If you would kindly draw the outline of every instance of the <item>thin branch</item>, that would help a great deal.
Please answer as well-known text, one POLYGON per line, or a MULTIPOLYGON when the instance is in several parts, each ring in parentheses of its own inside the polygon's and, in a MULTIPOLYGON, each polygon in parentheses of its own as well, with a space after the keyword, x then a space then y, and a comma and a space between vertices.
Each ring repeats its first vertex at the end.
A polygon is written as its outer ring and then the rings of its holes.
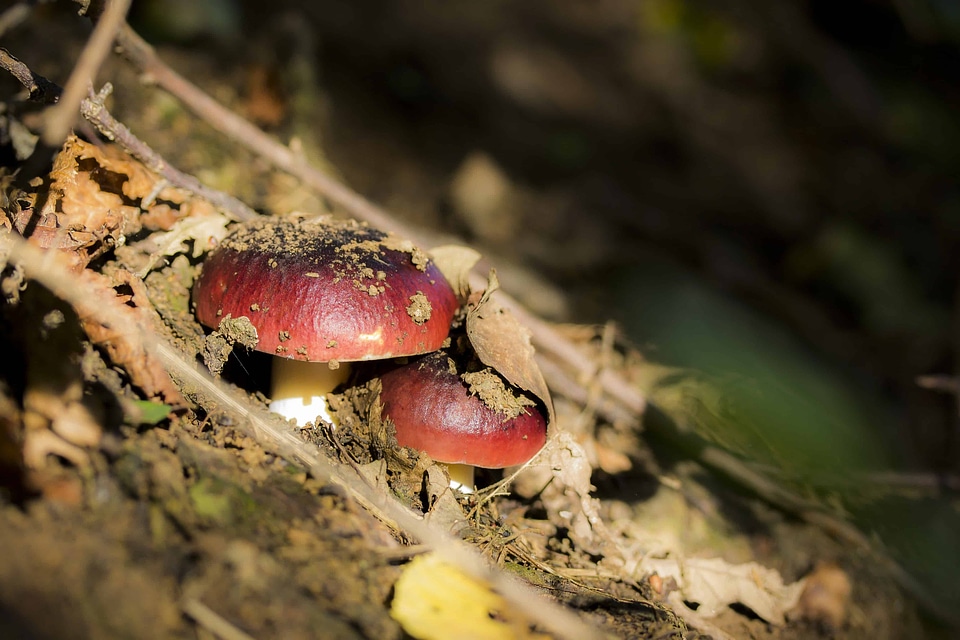
POLYGON ((196 598, 186 598, 181 603, 181 608, 186 615, 193 619, 196 623, 221 640, 254 640, 254 638, 241 630, 196 598))
POLYGON ((351 496, 397 523, 406 532, 467 573, 486 581, 535 623, 561 638, 602 638, 601 633, 586 624, 572 612, 543 598, 528 585, 490 566, 475 549, 428 522, 390 495, 372 486, 351 468, 337 463, 324 456, 316 446, 305 443, 278 417, 255 405, 240 394, 212 377, 146 326, 140 326, 108 304, 98 304, 98 293, 70 271, 62 256, 53 251, 43 251, 10 232, 0 233, 0 257, 23 268, 28 278, 37 281, 58 297, 118 332, 142 332, 144 344, 162 361, 173 379, 180 381, 184 393, 209 409, 231 414, 238 428, 269 450, 307 469, 314 477, 340 486, 351 496))
POLYGON ((24 2, 20 2, 5 10, 0 16, 0 38, 9 31, 15 28, 29 17, 32 3, 24 2))
POLYGON ((112 89, 109 82, 98 94, 94 94, 91 88, 87 98, 81 102, 80 112, 104 137, 116 143, 152 171, 163 178, 171 185, 185 190, 208 201, 236 220, 250 220, 256 218, 259 214, 241 201, 223 192, 206 186, 193 176, 182 172, 172 166, 161 156, 149 146, 138 138, 124 125, 115 119, 104 106, 104 101, 112 89))
POLYGON ((30 101, 46 104, 54 104, 59 100, 63 90, 54 83, 39 75, 32 72, 27 65, 9 53, 6 49, 0 48, 0 67, 13 75, 28 91, 30 101))
POLYGON ((57 105, 48 109, 45 115, 45 123, 42 140, 47 146, 56 147, 63 143, 72 127, 77 115, 78 108, 95 76, 109 52, 118 30, 124 23, 131 0, 107 0, 107 6, 97 23, 66 84, 61 98, 57 105))

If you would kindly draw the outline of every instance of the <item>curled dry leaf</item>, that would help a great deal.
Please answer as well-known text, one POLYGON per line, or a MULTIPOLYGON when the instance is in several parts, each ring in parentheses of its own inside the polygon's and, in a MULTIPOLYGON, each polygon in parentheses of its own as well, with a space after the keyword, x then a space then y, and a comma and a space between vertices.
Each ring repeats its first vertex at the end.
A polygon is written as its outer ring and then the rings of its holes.
POLYGON ((648 555, 640 562, 637 571, 643 574, 656 574, 662 579, 672 578, 685 601, 698 603, 697 614, 706 618, 713 617, 732 604, 738 603, 749 608, 757 615, 771 624, 780 625, 785 624, 785 613, 797 605, 804 587, 804 580, 785 585, 780 573, 757 563, 731 564, 720 558, 657 558, 648 555))
POLYGON ((429 253, 434 262, 456 293, 461 303, 466 302, 470 295, 469 274, 481 257, 480 253, 471 248, 458 245, 444 245, 430 249, 429 253))
POLYGON ((47 179, 34 181, 32 193, 20 193, 14 198, 5 197, 3 204, 11 226, 37 246, 59 249, 72 259, 74 270, 82 269, 93 259, 114 248, 123 246, 128 236, 144 229, 170 232, 147 240, 153 243, 144 249, 152 266, 165 256, 188 251, 186 241, 193 240, 192 250, 195 256, 208 249, 225 236, 226 219, 215 212, 212 205, 168 184, 115 145, 95 146, 71 135, 57 155, 47 179))
POLYGON ((30 469, 37 470, 45 466, 51 454, 62 457, 81 467, 88 463, 88 455, 84 449, 97 446, 102 435, 97 404, 86 394, 81 364, 82 338, 77 321, 66 304, 37 289, 32 289, 24 294, 22 301, 23 318, 12 326, 13 338, 19 342, 24 352, 26 368, 21 399, 24 431, 22 439, 24 464, 30 469))
POLYGON ((499 286, 495 272, 491 271, 487 288, 476 301, 469 304, 466 322, 466 334, 479 360, 504 377, 510 384, 532 394, 543 403, 548 413, 548 423, 552 424, 554 420, 554 411, 549 389, 535 360, 535 352, 530 339, 530 332, 517 321, 510 312, 498 302, 494 293, 499 286))
POLYGON ((841 628, 848 617, 853 586, 849 575, 834 563, 821 561, 805 579, 805 585, 796 607, 791 613, 791 617, 798 616, 833 633, 841 628))
POLYGON ((123 194, 123 185, 128 180, 127 175, 105 168, 105 155, 97 148, 71 135, 57 155, 48 179, 35 183, 37 190, 16 201, 15 206, 7 208, 14 228, 32 242, 42 247, 60 249, 71 254, 75 270, 82 268, 93 259, 113 247, 123 244, 126 235, 140 230, 139 211, 123 194))
POLYGON ((225 216, 211 210, 182 218, 174 223, 169 231, 153 233, 148 238, 136 244, 136 248, 147 254, 147 258, 137 270, 139 276, 143 277, 157 266, 163 258, 173 256, 180 253, 190 253, 192 257, 196 258, 211 249, 227 236, 229 219, 225 216))
POLYGON ((104 350, 112 362, 125 370, 133 384, 138 387, 150 398, 156 398, 173 407, 185 407, 186 403, 164 367, 147 345, 147 335, 142 332, 120 332, 108 325, 95 320, 94 307, 108 306, 113 314, 122 314, 129 317, 132 324, 141 327, 157 326, 159 320, 148 298, 142 281, 128 271, 118 270, 113 276, 113 282, 102 275, 89 271, 79 274, 87 286, 100 293, 77 311, 84 330, 92 342, 104 350), (131 290, 131 294, 120 294, 114 289, 125 285, 131 290))
POLYGON ((592 488, 591 481, 592 469, 585 450, 570 433, 560 432, 549 441, 541 455, 545 456, 551 475, 551 480, 542 491, 541 498, 554 521, 567 523, 571 539, 582 549, 592 554, 603 555, 608 558, 622 555, 618 543, 606 526, 600 514, 600 501, 590 495, 592 488))

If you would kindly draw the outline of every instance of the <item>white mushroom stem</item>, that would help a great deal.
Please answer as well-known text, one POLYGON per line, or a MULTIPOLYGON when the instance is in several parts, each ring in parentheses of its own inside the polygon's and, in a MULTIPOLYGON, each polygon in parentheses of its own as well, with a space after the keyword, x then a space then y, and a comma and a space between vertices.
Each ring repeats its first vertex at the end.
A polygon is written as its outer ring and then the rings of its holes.
POLYGON ((446 464, 450 478, 450 487, 467 494, 475 492, 474 466, 463 464, 446 464))
POLYGON ((348 365, 342 364, 332 370, 327 363, 311 362, 275 357, 273 361, 271 401, 269 409, 302 426, 310 422, 317 423, 318 418, 337 426, 329 411, 325 396, 349 378, 350 369, 348 365))

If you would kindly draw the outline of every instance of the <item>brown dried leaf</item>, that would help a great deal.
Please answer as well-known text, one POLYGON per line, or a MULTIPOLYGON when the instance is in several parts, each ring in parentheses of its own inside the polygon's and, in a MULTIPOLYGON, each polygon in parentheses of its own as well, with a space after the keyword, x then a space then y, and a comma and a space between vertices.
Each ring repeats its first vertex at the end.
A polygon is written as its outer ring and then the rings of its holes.
POLYGON ((544 468, 549 469, 552 479, 540 495, 553 521, 564 522, 568 528, 571 539, 581 548, 592 554, 604 555, 609 558, 622 555, 618 544, 600 516, 600 501, 589 494, 593 488, 590 481, 593 470, 583 448, 569 433, 561 432, 548 442, 542 454, 547 462, 544 468))
POLYGON ((713 617, 732 604, 739 603, 749 608, 757 615, 771 624, 785 625, 785 612, 795 607, 799 600, 804 587, 804 580, 785 585, 779 572, 754 562, 739 564, 731 564, 720 558, 655 558, 647 555, 640 563, 638 571, 644 574, 656 574, 664 579, 673 578, 685 601, 698 603, 697 614, 707 618, 713 617))
POLYGON ((77 158, 94 160, 104 173, 118 174, 121 178, 119 185, 120 192, 129 199, 135 201, 147 201, 144 206, 151 204, 153 200, 160 199, 178 204, 189 200, 189 193, 167 185, 164 181, 138 161, 115 145, 95 146, 78 141, 80 145, 76 147, 77 158))
POLYGON ((434 262, 456 293, 461 302, 465 302, 470 294, 469 276, 472 269, 481 258, 481 254, 471 248, 458 245, 444 245, 430 249, 429 253, 434 262))
POLYGON ((14 227, 34 243, 45 248, 54 248, 72 252, 75 268, 81 268, 94 258, 113 247, 123 243, 125 236, 140 230, 139 209, 126 203, 122 190, 129 177, 118 169, 134 170, 113 161, 108 164, 101 149, 71 136, 57 155, 48 178, 39 184, 37 192, 28 195, 24 201, 25 207, 8 212, 14 227), (119 170, 106 169, 105 164, 119 170))
POLYGON ((467 335, 478 358, 486 365, 492 368, 514 386, 534 395, 544 404, 548 413, 548 424, 553 424, 554 412, 549 389, 535 360, 535 352, 530 340, 530 332, 516 321, 512 314, 497 301, 494 292, 499 286, 495 272, 491 270, 488 286, 477 302, 469 304, 466 322, 467 335))
POLYGON ((92 342, 103 349, 114 364, 122 367, 127 373, 132 383, 138 387, 150 398, 159 398, 165 403, 174 407, 183 407, 187 404, 162 364, 145 343, 144 333, 119 333, 111 327, 94 320, 93 307, 110 306, 113 313, 131 316, 131 322, 142 327, 154 326, 160 321, 148 298, 142 281, 128 271, 120 270, 113 275, 113 283, 102 275, 86 270, 78 275, 92 288, 98 291, 99 295, 77 310, 84 330, 92 342), (126 285, 133 291, 132 295, 119 295, 113 287, 126 285))

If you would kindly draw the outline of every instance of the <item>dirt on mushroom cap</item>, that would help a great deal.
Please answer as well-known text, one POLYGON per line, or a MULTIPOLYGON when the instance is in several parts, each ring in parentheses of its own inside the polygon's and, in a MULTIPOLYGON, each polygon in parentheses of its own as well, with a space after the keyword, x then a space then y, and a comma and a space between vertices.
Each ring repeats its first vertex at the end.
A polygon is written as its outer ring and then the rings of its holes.
MULTIPOLYGON (((459 374, 451 370, 452 359, 442 352, 436 352, 382 374, 380 398, 383 404, 383 414, 395 424, 398 443, 424 451, 435 460, 447 463, 460 463, 489 468, 500 468, 524 463, 539 451, 546 441, 547 424, 544 416, 536 406, 523 406, 512 419, 500 410, 504 393, 493 399, 496 409, 478 395, 474 395, 459 374)), ((487 368, 485 374, 474 380, 497 375, 487 368)), ((518 401, 515 395, 511 400, 515 405, 518 401)))
POLYGON ((193 293, 198 318, 205 324, 216 327, 224 315, 247 316, 260 335, 259 351, 310 361, 350 361, 422 354, 437 349, 446 337, 457 303, 455 294, 434 264, 412 243, 354 221, 340 221, 325 217, 265 218, 246 225, 227 238, 207 260, 193 293))

